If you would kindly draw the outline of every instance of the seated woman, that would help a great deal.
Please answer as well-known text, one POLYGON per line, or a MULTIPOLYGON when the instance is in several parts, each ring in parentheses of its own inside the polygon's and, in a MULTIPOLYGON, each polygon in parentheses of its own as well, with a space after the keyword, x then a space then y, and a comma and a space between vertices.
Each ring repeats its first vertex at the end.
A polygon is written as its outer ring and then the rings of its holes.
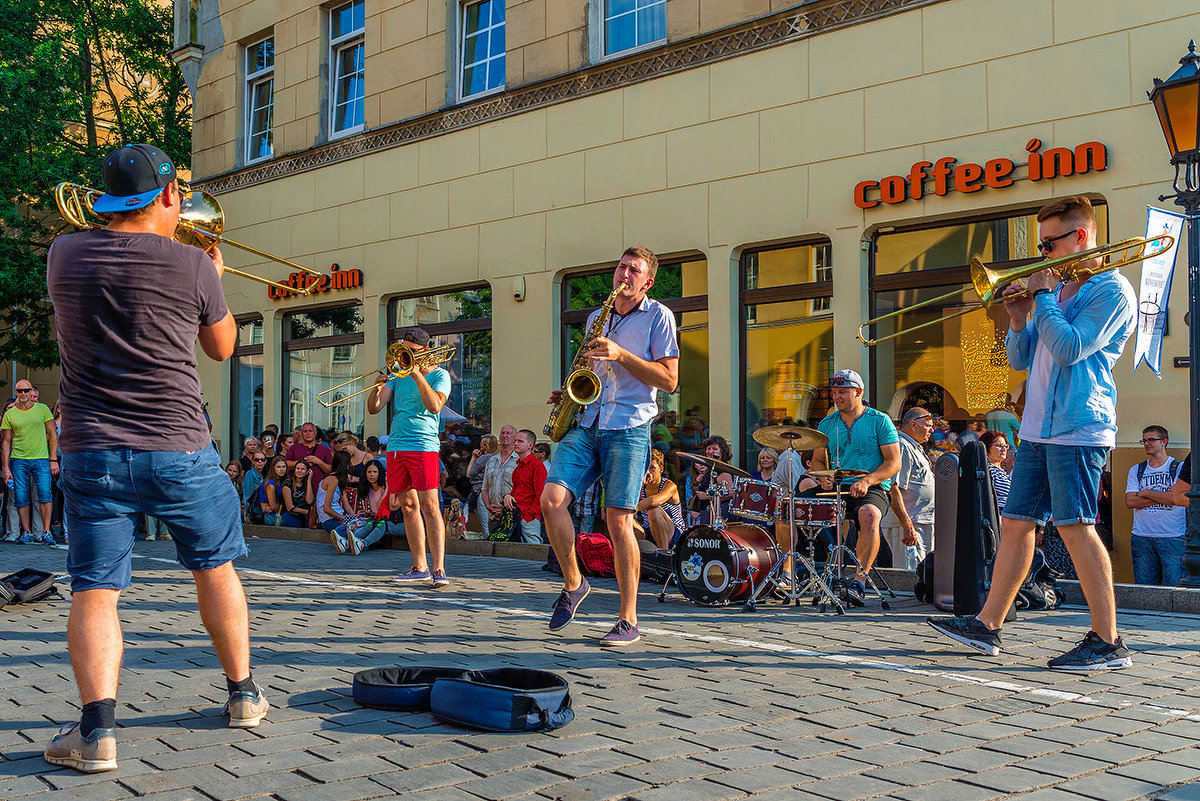
POLYGON ((282 524, 283 502, 283 485, 287 477, 287 466, 286 459, 281 456, 275 456, 270 459, 264 472, 264 480, 259 484, 257 502, 261 510, 262 518, 265 525, 277 526, 282 524))
POLYGON ((370 511, 369 515, 372 520, 353 530, 347 529, 345 535, 347 550, 354 555, 358 555, 383 537, 388 530, 386 514, 390 509, 383 509, 387 496, 386 482, 378 460, 371 460, 366 463, 359 489, 360 500, 370 511), (381 511, 385 514, 384 518, 378 516, 381 511))
POLYGON ((246 522, 258 524, 262 524, 261 507, 257 502, 259 486, 263 480, 267 464, 267 457, 259 451, 250 458, 252 467, 246 471, 242 481, 241 494, 243 505, 243 517, 246 522))
POLYGON ((334 453, 331 465, 331 472, 319 483, 316 494, 316 502, 318 510, 318 520, 321 526, 329 535, 331 542, 340 554, 345 554, 348 550, 348 544, 340 529, 348 513, 344 510, 341 502, 346 486, 351 464, 351 455, 342 449, 334 453))
POLYGON ((307 462, 297 461, 290 475, 284 484, 282 493, 284 504, 283 520, 282 525, 292 527, 305 528, 309 526, 310 511, 315 501, 315 496, 310 478, 311 472, 307 462))
POLYGON ((635 527, 640 529, 640 533, 653 541, 659 549, 667 549, 672 547, 685 528, 680 497, 676 485, 664 477, 665 457, 660 450, 652 449, 650 465, 642 486, 640 499, 635 511, 635 527))
POLYGON ((228 463, 225 468, 226 473, 230 478, 235 488, 240 494, 244 473, 240 461, 235 460, 228 463))

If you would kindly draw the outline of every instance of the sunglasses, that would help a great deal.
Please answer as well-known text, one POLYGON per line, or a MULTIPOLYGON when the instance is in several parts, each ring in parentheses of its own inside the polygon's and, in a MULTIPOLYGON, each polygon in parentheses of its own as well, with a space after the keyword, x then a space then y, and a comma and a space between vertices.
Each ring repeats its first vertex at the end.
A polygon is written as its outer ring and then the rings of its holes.
POLYGON ((264 458, 255 458, 251 460, 255 463, 265 463, 267 460, 264 458))
POLYGON ((34 391, 33 390, 32 386, 28 388, 16 388, 15 391, 17 393, 22 393, 34 391))
POLYGON ((842 376, 834 376, 830 381, 830 387, 840 387, 861 388, 849 378, 842 376))
POLYGON ((1039 251, 1044 254, 1050 254, 1054 249, 1054 243, 1067 237, 1076 235, 1079 229, 1074 229, 1063 234, 1040 241, 1036 246, 1039 251))

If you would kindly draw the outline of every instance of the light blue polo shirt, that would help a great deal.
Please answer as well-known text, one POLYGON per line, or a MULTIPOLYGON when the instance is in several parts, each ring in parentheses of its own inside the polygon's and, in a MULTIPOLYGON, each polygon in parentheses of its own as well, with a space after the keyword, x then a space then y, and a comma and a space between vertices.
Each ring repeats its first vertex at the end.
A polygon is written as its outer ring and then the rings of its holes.
MULTIPOLYGON (((873 471, 883 464, 885 460, 880 450, 881 445, 897 443, 899 439, 897 430, 892 421, 887 415, 871 407, 865 407, 861 416, 848 428, 836 409, 819 422, 818 429, 829 438, 830 467, 860 470, 873 471)), ((885 491, 889 491, 892 483, 890 478, 881 482, 880 486, 885 491)), ((844 478, 841 483, 848 485, 856 482, 858 478, 844 478)))
MULTIPOLYGON (((439 452, 440 415, 428 411, 421 399, 415 379, 411 375, 402 378, 394 377, 387 382, 387 386, 392 390, 394 411, 388 434, 387 451, 439 452)), ((433 390, 448 397, 451 389, 451 381, 448 371, 438 367, 424 377, 433 390)))

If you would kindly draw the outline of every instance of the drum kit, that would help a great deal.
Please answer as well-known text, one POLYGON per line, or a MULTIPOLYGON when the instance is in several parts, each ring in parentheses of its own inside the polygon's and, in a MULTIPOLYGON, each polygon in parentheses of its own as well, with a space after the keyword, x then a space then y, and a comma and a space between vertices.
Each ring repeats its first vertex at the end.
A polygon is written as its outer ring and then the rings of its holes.
MULTIPOLYGON (((664 584, 658 600, 664 602, 667 587, 673 580, 686 599, 700 606, 722 606, 741 601, 744 611, 754 611, 759 600, 772 595, 799 606, 799 599, 811 595, 811 603, 824 611, 829 607, 844 615, 845 567, 861 567, 854 552, 844 544, 842 480, 867 475, 866 471, 843 469, 810 471, 805 475, 832 480, 834 490, 823 497, 804 497, 793 489, 801 474, 796 470, 801 452, 827 446, 828 438, 816 429, 794 426, 771 426, 757 429, 752 436, 757 443, 783 452, 776 470, 784 483, 757 480, 735 466, 706 456, 680 452, 680 459, 705 465, 716 476, 729 475, 731 482, 713 482, 709 503, 709 522, 689 527, 674 544, 673 572, 664 584), (722 520, 721 503, 728 497, 730 515, 770 524, 788 525, 792 550, 785 554, 770 533, 761 526, 722 520), (836 536, 821 571, 815 560, 815 543, 819 532, 832 527, 836 536), (798 551, 797 529, 806 534, 808 553, 798 551), (796 577, 807 575, 804 581, 788 579, 785 568, 791 559, 796 577)), ((872 576, 868 574, 867 587, 881 599, 883 610, 891 609, 872 576)), ((893 599, 896 595, 884 584, 886 590, 893 599)))

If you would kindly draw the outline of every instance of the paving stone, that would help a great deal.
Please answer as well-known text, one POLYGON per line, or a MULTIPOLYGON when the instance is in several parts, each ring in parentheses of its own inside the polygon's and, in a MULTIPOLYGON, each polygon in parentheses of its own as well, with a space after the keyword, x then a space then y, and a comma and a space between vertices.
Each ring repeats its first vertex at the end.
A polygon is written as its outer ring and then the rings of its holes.
POLYGON ((643 782, 655 785, 666 784, 713 775, 721 772, 719 769, 692 758, 676 758, 643 764, 621 769, 617 772, 643 782))
POLYGON ((809 777, 803 776, 779 766, 772 765, 732 771, 713 776, 710 780, 747 793, 759 793, 779 788, 792 787, 800 782, 810 781, 809 777))
POLYGON ((124 779, 120 783, 132 790, 138 795, 143 795, 188 787, 200 787, 207 783, 220 782, 230 778, 229 774, 212 765, 202 765, 170 770, 157 771, 124 779))
POLYGON ((1156 801, 1200 801, 1200 783, 1190 783, 1172 789, 1157 797, 1156 801))
POLYGON ((393 772, 401 767, 379 757, 373 756, 355 759, 320 762, 296 768, 297 773, 313 781, 325 783, 341 781, 345 779, 376 775, 393 772))
POLYGON ((390 773, 376 777, 379 783, 397 793, 403 794, 414 791, 418 791, 458 785, 477 779, 478 775, 450 763, 442 763, 390 773))
MULTIPOLYGON (((570 778, 580 778, 600 773, 610 772, 642 762, 640 758, 617 751, 596 751, 582 754, 574 754, 548 760, 540 760, 536 763, 541 769, 570 778)), ((474 765, 470 760, 457 762, 456 764, 472 769, 474 765)))
POLYGON ((528 767, 505 773, 458 783, 456 787, 474 795, 489 799, 505 799, 520 796, 524 797, 550 786, 561 783, 561 776, 533 767, 528 767))
POLYGON ((366 778, 356 778, 351 780, 327 784, 311 784, 306 786, 281 790, 273 794, 283 801, 354 801, 358 799, 371 799, 391 795, 390 788, 366 778))
POLYGON ((744 797, 745 793, 740 790, 707 780, 697 779, 654 788, 637 791, 629 796, 630 801, 679 801, 683 799, 690 801, 725 801, 744 797))
POLYGON ((599 774, 549 786, 540 790, 537 795, 555 801, 612 801, 629 798, 646 789, 646 784, 620 774, 599 774))
POLYGON ((918 787, 891 791, 892 795, 904 801, 981 801, 1008 796, 1008 794, 992 789, 955 780, 937 782, 918 787))
POLYGON ((1113 774, 1144 781, 1158 783, 1165 786, 1192 780, 1200 776, 1200 761, 1194 752, 1191 756, 1191 764, 1186 765, 1173 763, 1164 759, 1150 759, 1119 766, 1110 769, 1113 774))
POLYGON ((902 764, 891 765, 867 771, 864 775, 884 780, 901 786, 912 787, 935 782, 952 779, 963 776, 962 771, 932 762, 911 762, 902 764))
POLYGON ((867 798, 886 794, 902 788, 899 785, 870 776, 856 775, 825 779, 801 785, 799 789, 808 797, 815 795, 842 801, 848 798, 867 798))
MULTIPOLYGON (((236 801, 240 799, 287 792, 315 785, 313 781, 295 772, 279 772, 277 773, 260 773, 221 781, 207 782, 203 785, 203 791, 217 801, 236 801)), ((327 798, 335 797, 332 793, 327 798)))
POLYGON ((1058 785, 1060 789, 1100 801, 1126 801, 1137 798, 1161 789, 1161 784, 1112 774, 1095 774, 1058 785))

